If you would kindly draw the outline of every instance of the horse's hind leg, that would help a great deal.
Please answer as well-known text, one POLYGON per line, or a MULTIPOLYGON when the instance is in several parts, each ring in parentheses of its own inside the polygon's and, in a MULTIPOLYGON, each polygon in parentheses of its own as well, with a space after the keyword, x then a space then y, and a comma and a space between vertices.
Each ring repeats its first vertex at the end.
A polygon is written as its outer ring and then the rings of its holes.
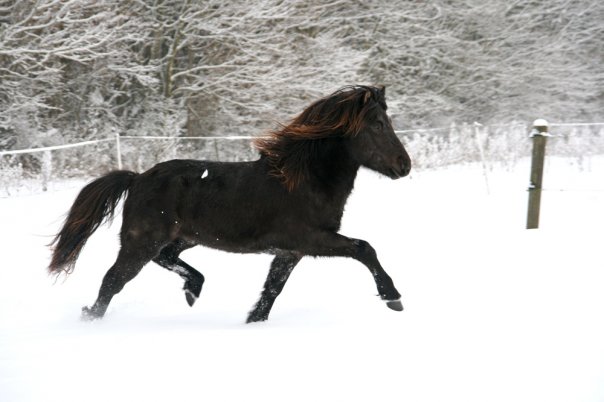
POLYGON ((279 254, 273 259, 261 296, 253 310, 248 314, 247 323, 262 321, 268 320, 268 316, 276 298, 281 292, 286 282, 294 268, 303 256, 300 254, 287 252, 279 254))
POLYGON ((122 290, 126 283, 133 279, 149 261, 150 261, 158 251, 147 248, 138 248, 122 245, 116 261, 105 275, 102 282, 97 299, 92 307, 84 307, 82 310, 82 319, 98 319, 103 317, 113 297, 122 290))
POLYGON ((200 295, 204 281, 204 276, 198 271, 179 258, 178 257, 181 252, 195 245, 179 239, 163 248, 158 256, 152 260, 162 267, 178 274, 185 281, 183 289, 185 291, 185 295, 188 305, 192 306, 200 295))

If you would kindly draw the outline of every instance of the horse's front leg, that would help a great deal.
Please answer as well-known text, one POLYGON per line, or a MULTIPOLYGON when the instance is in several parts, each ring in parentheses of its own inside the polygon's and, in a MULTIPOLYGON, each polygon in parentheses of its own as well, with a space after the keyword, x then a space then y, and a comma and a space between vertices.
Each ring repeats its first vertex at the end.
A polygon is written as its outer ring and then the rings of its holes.
POLYGON ((268 316, 276 298, 281 292, 286 282, 294 268, 303 256, 301 254, 289 252, 283 252, 276 255, 272 262, 261 296, 254 308, 249 314, 247 319, 247 323, 262 321, 268 320, 268 316))
POLYGON ((305 254, 316 256, 334 256, 351 257, 362 263, 368 268, 374 279, 379 294, 382 300, 384 300, 389 308, 396 311, 403 311, 403 306, 400 299, 402 297, 395 287, 392 280, 382 267, 377 257, 376 251, 367 241, 356 239, 352 239, 336 233, 330 232, 323 232, 314 236, 308 236, 313 242, 308 244, 304 250, 305 254))

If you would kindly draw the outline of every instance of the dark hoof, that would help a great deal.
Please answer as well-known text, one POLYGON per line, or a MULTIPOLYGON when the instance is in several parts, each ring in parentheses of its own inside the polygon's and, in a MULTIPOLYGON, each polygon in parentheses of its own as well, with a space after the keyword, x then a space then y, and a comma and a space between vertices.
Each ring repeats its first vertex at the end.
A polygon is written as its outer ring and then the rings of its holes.
POLYGON ((387 301, 386 303, 387 307, 395 311, 403 311, 403 306, 401 301, 399 300, 395 300, 393 301, 387 301))
POLYGON ((257 322, 262 322, 267 320, 268 319, 268 315, 260 315, 250 314, 247 319, 246 322, 247 324, 257 322))
POLYGON ((95 313, 92 309, 87 307, 83 307, 82 309, 81 320, 84 321, 93 321, 99 319, 103 317, 95 313))
POLYGON ((186 300, 189 306, 192 307, 198 298, 194 293, 189 290, 185 290, 185 294, 186 300))
POLYGON ((192 307, 193 305, 199 297, 202 289, 203 283, 203 279, 194 282, 190 281, 185 282, 185 284, 183 288, 188 305, 192 307))

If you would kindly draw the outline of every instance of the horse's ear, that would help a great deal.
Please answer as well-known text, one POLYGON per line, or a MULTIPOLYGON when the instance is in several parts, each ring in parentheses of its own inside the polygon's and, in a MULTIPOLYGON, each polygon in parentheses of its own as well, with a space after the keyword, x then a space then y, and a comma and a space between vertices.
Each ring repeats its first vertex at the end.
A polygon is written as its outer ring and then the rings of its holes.
POLYGON ((377 85, 378 92, 381 98, 384 99, 385 99, 385 86, 383 85, 379 85, 378 87, 377 85))

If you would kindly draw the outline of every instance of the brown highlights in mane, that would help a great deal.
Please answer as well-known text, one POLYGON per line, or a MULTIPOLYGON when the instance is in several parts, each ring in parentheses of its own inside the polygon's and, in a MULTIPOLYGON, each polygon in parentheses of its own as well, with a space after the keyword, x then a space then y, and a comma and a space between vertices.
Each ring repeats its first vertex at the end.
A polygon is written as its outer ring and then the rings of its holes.
POLYGON ((267 137, 258 138, 254 140, 254 146, 258 149, 262 156, 266 157, 272 169, 272 174, 280 178, 290 191, 297 187, 304 179, 308 168, 309 141, 338 136, 350 136, 358 134, 363 127, 369 112, 378 105, 386 110, 386 106, 383 87, 357 86, 347 86, 326 97, 314 102, 288 124, 269 133, 267 137))

